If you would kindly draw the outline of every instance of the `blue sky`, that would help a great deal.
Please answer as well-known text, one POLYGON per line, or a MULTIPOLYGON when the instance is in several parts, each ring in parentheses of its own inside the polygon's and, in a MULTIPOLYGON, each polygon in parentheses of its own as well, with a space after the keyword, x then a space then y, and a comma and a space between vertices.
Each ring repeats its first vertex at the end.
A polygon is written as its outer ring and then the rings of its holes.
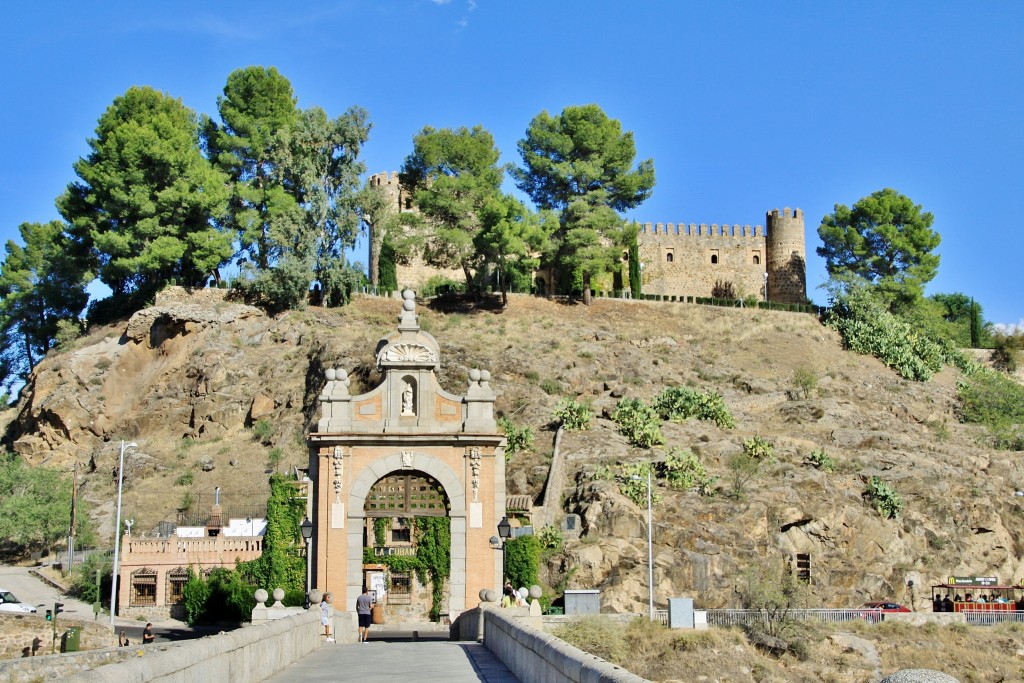
POLYGON ((986 319, 1001 323, 1024 322, 1020 199, 1024 185, 1024 2, 613 2, 601 0, 406 0, 311 2, 64 2, 44 0, 5 7, 0 54, 5 71, 0 110, 0 237, 16 238, 19 223, 57 219, 53 201, 74 178, 72 164, 87 151, 97 120, 113 99, 134 85, 148 85, 173 95, 198 112, 216 117, 216 100, 232 70, 250 65, 274 66, 290 79, 301 107, 318 105, 335 117, 354 104, 367 109, 374 126, 363 156, 370 173, 398 169, 420 128, 484 125, 493 134, 506 162, 520 162, 515 145, 536 113, 595 102, 635 134, 639 158, 653 158, 658 181, 652 198, 629 215, 643 222, 763 224, 766 210, 788 206, 806 211, 809 287, 812 298, 824 304, 824 264, 814 253, 819 222, 838 202, 849 205, 876 190, 892 186, 935 215, 934 229, 942 235, 940 272, 928 292, 965 292, 983 304, 986 319))

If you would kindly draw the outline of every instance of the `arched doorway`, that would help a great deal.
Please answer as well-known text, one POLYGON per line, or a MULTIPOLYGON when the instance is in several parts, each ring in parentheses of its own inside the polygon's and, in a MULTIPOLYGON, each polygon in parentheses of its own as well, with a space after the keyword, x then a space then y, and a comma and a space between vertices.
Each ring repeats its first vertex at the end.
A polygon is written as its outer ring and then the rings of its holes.
POLYGON ((365 523, 363 544, 365 583, 382 601, 387 621, 413 621, 428 618, 434 622, 448 612, 449 589, 447 581, 451 574, 451 546, 450 501, 441 483, 425 472, 414 470, 402 470, 385 475, 371 486, 364 503, 365 523))

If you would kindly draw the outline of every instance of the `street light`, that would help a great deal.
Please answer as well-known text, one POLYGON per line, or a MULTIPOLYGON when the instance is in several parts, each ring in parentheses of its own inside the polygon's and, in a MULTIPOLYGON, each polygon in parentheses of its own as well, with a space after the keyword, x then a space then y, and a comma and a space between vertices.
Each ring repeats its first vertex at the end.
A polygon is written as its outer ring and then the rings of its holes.
MULTIPOLYGON (((647 483, 647 506, 648 518, 647 522, 648 542, 648 574, 649 596, 649 617, 652 622, 654 619, 654 600, 653 595, 654 591, 653 574, 652 518, 652 494, 651 467, 649 466, 647 470, 646 485, 647 483)), ((642 478, 636 475, 632 475, 632 480, 641 480, 642 478)))
POLYGON ((118 472, 118 487, 115 531, 115 545, 112 569, 112 581, 110 607, 110 624, 113 628, 114 621, 119 573, 119 555, 123 481, 124 462, 126 450, 132 448, 137 448, 137 444, 133 442, 126 444, 122 439, 120 450, 120 456, 118 472))
POLYGON ((502 558, 502 584, 503 586, 506 579, 506 559, 505 544, 511 535, 511 526, 506 516, 504 516, 497 526, 499 536, 501 540, 502 558))
POLYGON ((303 519, 302 523, 299 525, 301 534, 306 546, 306 562, 307 568, 306 577, 306 591, 308 595, 310 589, 311 577, 311 549, 312 545, 313 523, 307 518, 303 519))

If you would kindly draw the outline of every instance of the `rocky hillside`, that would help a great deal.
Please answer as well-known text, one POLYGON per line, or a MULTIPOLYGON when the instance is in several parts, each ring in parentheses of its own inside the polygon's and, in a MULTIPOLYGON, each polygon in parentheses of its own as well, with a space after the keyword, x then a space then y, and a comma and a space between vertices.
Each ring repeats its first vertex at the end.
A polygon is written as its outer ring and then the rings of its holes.
MULTIPOLYGON (((441 385, 458 393, 472 367, 490 369, 500 413, 537 433, 533 452, 516 454, 508 463, 509 493, 542 497, 552 459, 552 412, 562 394, 591 402, 598 417, 587 432, 565 432, 559 450, 567 460, 564 511, 581 514, 584 533, 546 566, 548 583, 573 588, 600 587, 606 608, 642 612, 647 600, 646 512, 619 493, 615 483, 590 477, 598 465, 663 458, 667 447, 690 447, 728 489, 728 460, 752 436, 772 442, 777 461, 750 482, 743 497, 681 493, 659 486, 664 499, 654 510, 655 595, 660 603, 673 596, 692 595, 705 607, 735 604, 734 579, 748 566, 768 558, 810 554, 814 606, 858 604, 869 599, 911 600, 907 582, 913 579, 919 608, 925 608, 927 585, 950 575, 997 575, 1007 583, 1024 577, 1021 559, 1024 473, 1015 455, 984 448, 978 428, 959 424, 955 416, 957 370, 946 370, 926 384, 902 380, 876 360, 844 351, 836 334, 809 315, 664 303, 598 300, 590 307, 514 296, 507 310, 436 310, 421 301, 420 321, 441 343, 441 385), (607 417, 621 396, 649 399, 670 385, 689 385, 721 392, 738 425, 724 430, 709 422, 663 423, 667 444, 647 451, 630 446, 607 417), (884 519, 862 496, 872 475, 891 483, 907 503, 897 520, 884 519), (835 472, 813 468, 805 458, 821 448, 836 462, 835 472), (807 396, 793 384, 797 369, 819 380, 807 396)), ((306 463, 304 436, 315 415, 325 366, 350 369, 354 394, 377 385, 373 352, 378 339, 396 326, 398 301, 363 297, 344 309, 308 309, 270 317, 251 307, 222 300, 222 292, 167 290, 154 307, 137 313, 125 324, 97 330, 40 363, 18 406, 6 414, 8 441, 32 464, 87 470, 82 490, 105 538, 112 536, 116 465, 121 438, 139 444, 126 465, 125 513, 139 530, 149 530, 220 486, 224 505, 262 500, 269 471, 306 463)))

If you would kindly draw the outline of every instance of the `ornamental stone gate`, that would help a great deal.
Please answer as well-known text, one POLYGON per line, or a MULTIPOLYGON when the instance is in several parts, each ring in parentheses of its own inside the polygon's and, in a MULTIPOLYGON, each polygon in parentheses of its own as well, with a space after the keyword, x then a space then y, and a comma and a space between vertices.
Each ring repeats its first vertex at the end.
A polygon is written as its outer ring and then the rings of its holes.
POLYGON ((436 371, 440 366, 440 349, 435 337, 419 328, 413 292, 404 291, 398 329, 377 342, 376 364, 384 376, 382 384, 365 394, 350 396, 346 369, 326 369, 326 385, 320 396, 321 418, 310 436, 310 475, 313 481, 314 563, 312 586, 334 594, 336 607, 352 611, 364 584, 363 550, 366 527, 372 539, 372 519, 400 506, 409 516, 448 514, 451 528, 451 561, 447 612, 451 619, 475 604, 480 590, 500 587, 501 557, 488 543, 505 511, 504 435, 498 430, 493 411, 495 396, 489 385, 489 371, 472 369, 465 395, 450 394, 438 385, 436 371))

